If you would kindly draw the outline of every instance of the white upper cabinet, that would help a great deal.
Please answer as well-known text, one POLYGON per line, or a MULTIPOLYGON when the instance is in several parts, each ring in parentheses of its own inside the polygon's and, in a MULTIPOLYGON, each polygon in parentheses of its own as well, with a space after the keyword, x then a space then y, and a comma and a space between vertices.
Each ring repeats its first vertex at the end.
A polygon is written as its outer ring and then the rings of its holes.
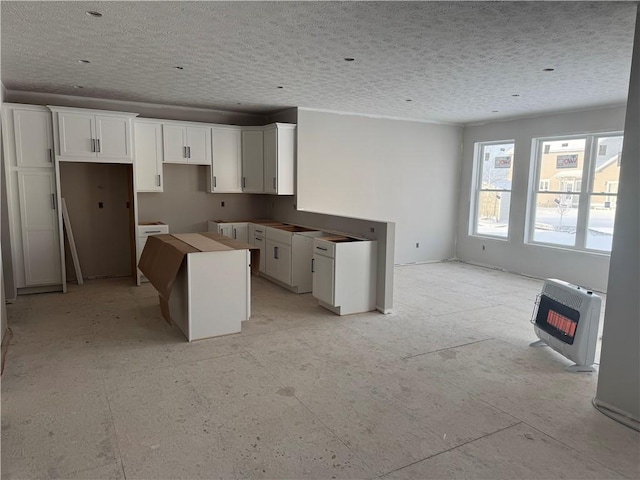
POLYGON ((213 160, 209 185, 209 191, 213 193, 242 193, 242 183, 241 179, 242 175, 241 154, 241 129, 238 127, 212 127, 213 151, 213 160))
POLYGON ((264 149, 263 140, 263 129, 257 130, 244 130, 242 133, 242 191, 246 193, 264 193, 264 164, 263 153, 264 149))
POLYGON ((133 143, 132 138, 133 126, 132 119, 138 114, 49 106, 54 116, 54 137, 56 145, 56 156, 61 161, 91 161, 109 163, 133 163, 133 143))
POLYGON ((53 147, 51 113, 48 111, 32 110, 13 110, 13 124, 15 141, 16 167, 53 167, 53 147))
POLYGON ((162 142, 162 127, 161 123, 136 120, 134 128, 135 134, 135 158, 136 190, 140 192, 163 192, 163 182, 162 161, 163 157, 162 142))
POLYGON ((278 123, 265 127, 264 134, 264 193, 280 195, 294 195, 294 190, 295 138, 295 132, 296 126, 291 124, 282 124, 278 123))
POLYGON ((201 165, 211 165, 212 150, 211 133, 211 128, 208 126, 203 126, 189 125, 177 123, 163 123, 163 133, 164 163, 196 164, 201 165))

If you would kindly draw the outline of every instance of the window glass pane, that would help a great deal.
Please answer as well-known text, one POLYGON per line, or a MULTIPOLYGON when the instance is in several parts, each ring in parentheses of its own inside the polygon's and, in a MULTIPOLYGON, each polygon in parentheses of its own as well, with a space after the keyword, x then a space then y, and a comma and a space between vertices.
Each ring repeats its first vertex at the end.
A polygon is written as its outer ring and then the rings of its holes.
POLYGON ((602 195, 592 195, 591 198, 587 228, 586 247, 590 249, 594 249, 606 251, 611 251, 613 234, 617 196, 611 195, 604 196, 602 195))
MULTIPOLYGON (((617 193, 620 167, 620 159, 622 148, 623 136, 617 136, 615 137, 602 137, 598 139, 596 155, 594 178, 592 193, 617 193)), ((596 198, 591 199, 596 203, 600 200, 596 198)))
POLYGON ((540 174, 539 178, 542 180, 548 180, 547 189, 551 191, 564 191, 577 192, 581 191, 583 165, 584 163, 586 138, 579 138, 577 139, 571 139, 551 140, 542 142, 540 165, 540 174))
POLYGON ((578 205, 579 199, 578 195, 566 194, 541 194, 536 195, 535 214, 535 221, 533 239, 534 241, 561 245, 575 246, 578 205))
POLYGON ((492 192, 480 191, 478 197, 476 229, 476 234, 504 237, 508 237, 508 231, 509 213, 511 196, 511 192, 492 192))
POLYGON ((478 188, 485 189, 500 189, 511 190, 513 163, 514 143, 506 143, 504 144, 499 144, 483 145, 480 162, 481 173, 481 183, 478 188))

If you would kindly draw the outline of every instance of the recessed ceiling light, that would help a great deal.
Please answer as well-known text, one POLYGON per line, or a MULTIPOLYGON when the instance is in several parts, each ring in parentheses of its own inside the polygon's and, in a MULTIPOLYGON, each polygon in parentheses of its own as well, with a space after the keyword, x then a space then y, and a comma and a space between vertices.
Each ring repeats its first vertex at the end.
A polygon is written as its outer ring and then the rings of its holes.
POLYGON ((95 11, 86 11, 86 15, 89 15, 87 16, 98 18, 103 16, 102 13, 95 11))
POLYGON ((80 89, 84 88, 83 86, 79 85, 75 85, 72 87, 76 89, 80 89))
POLYGON ((181 66, 175 66, 174 69, 181 70, 182 70, 185 68, 181 66))
POLYGON ((551 72, 556 70, 553 68, 544 68, 543 71, 546 72, 551 72))
POLYGON ((84 59, 81 59, 76 62, 83 64, 87 64, 92 63, 88 60, 84 59))
POLYGON ((347 57, 343 59, 348 62, 353 62, 355 59, 356 58, 347 57))

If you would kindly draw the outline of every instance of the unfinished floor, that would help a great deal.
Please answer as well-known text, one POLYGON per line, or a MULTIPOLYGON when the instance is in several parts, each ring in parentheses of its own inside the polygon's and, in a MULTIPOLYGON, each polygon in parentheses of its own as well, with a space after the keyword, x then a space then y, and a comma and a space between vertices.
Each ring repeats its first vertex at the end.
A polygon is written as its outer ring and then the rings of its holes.
POLYGON ((23 296, 7 308, 13 336, 2 381, 2 478, 158 479, 163 478, 317 478, 439 478, 562 478, 640 478, 640 435, 600 414, 590 405, 596 389, 597 374, 568 374, 562 369, 570 363, 550 350, 527 347, 535 339, 529 319, 541 281, 458 263, 440 263, 395 268, 395 314, 385 316, 374 312, 340 318, 319 307, 310 295, 296 295, 261 279, 253 278, 253 316, 241 334, 191 343, 161 319, 156 294, 152 286, 133 287, 128 280, 104 280, 71 287, 69 293, 23 296))

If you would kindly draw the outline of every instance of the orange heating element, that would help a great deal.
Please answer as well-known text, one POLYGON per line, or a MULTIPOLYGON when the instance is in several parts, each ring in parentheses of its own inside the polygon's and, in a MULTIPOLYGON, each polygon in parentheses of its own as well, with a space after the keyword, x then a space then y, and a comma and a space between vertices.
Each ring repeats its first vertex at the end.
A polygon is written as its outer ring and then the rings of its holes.
POLYGON ((566 335, 574 337, 576 332, 577 324, 576 322, 552 310, 548 310, 547 323, 554 327, 566 335))

